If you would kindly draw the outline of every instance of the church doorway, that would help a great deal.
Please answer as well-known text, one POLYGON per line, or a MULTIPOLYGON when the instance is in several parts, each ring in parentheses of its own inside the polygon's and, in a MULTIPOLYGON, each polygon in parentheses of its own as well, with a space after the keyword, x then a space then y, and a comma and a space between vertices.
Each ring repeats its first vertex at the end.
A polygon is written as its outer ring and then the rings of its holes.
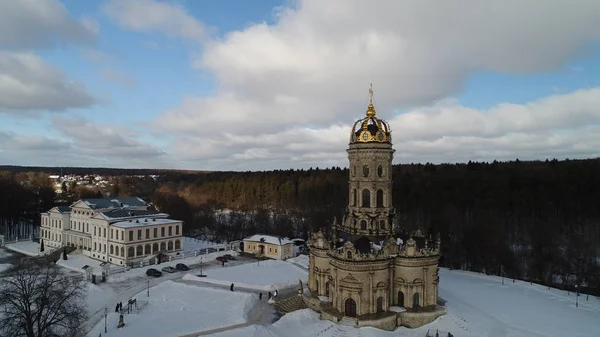
POLYGON ((377 298, 377 312, 379 313, 384 311, 383 308, 383 296, 382 298, 381 296, 377 298))
POLYGON ((265 247, 264 245, 259 245, 259 253, 260 255, 264 255, 265 247))
POLYGON ((404 307, 404 295, 402 291, 398 291, 398 305, 404 307))
POLYGON ((325 285, 325 296, 329 296, 329 282, 326 282, 325 285))
POLYGON ((345 301, 345 316, 354 317, 356 317, 356 302, 352 299, 350 298, 345 301))
POLYGON ((414 309, 418 309, 420 305, 420 296, 418 292, 416 292, 413 296, 413 307, 414 309))

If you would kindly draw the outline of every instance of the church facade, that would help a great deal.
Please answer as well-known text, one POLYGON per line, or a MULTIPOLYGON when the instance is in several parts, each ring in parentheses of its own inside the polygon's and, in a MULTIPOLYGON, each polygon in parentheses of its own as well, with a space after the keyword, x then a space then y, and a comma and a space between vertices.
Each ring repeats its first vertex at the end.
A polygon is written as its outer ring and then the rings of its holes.
POLYGON ((335 321, 350 320, 355 326, 374 326, 391 331, 398 326, 418 327, 430 322, 446 312, 438 303, 438 262, 440 255, 440 237, 433 239, 418 231, 409 235, 400 235, 392 202, 392 163, 394 151, 391 140, 391 131, 387 123, 377 117, 372 99, 373 91, 369 90, 371 99, 364 117, 353 124, 348 151, 349 165, 349 201, 343 220, 339 224, 335 221, 329 230, 312 233, 309 242, 309 265, 308 294, 303 294, 303 300, 308 307, 320 312, 322 318, 335 321))

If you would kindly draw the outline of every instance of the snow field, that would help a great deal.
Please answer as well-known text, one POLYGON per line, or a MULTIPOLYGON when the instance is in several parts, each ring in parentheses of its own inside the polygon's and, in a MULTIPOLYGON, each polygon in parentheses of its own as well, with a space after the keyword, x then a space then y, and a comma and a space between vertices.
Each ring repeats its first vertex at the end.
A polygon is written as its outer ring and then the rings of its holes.
POLYGON ((235 266, 218 268, 214 268, 207 272, 208 277, 198 277, 193 274, 188 274, 183 277, 184 280, 229 286, 232 282, 237 287, 259 291, 271 291, 297 285, 300 278, 305 284, 308 276, 306 271, 290 263, 278 260, 266 260, 259 263, 251 263, 235 266))
POLYGON ((104 319, 100 322, 88 333, 88 337, 97 337, 101 332, 103 336, 118 337, 134 336, 157 337, 175 337, 238 324, 245 323, 247 319, 246 314, 257 299, 254 295, 224 290, 203 288, 172 281, 166 281, 151 288, 149 299, 145 291, 141 292, 134 297, 139 301, 149 301, 148 305, 137 314, 124 314, 125 328, 117 329, 119 315, 114 312, 114 305, 110 308, 107 319, 108 323, 108 333, 104 335, 104 319))
POLYGON ((10 264, 0 264, 0 273, 1 273, 9 269, 14 265, 10 264))

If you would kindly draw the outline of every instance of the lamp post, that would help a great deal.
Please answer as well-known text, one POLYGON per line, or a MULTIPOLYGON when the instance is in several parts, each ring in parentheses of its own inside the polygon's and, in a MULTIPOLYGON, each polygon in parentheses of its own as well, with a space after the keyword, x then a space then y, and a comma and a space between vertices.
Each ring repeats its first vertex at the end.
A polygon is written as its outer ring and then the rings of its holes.
POLYGON ((104 315, 105 319, 105 335, 107 332, 107 317, 108 309, 109 308, 105 307, 104 315))
POLYGON ((147 280, 147 297, 149 297, 149 284, 150 280, 147 280))
POLYGON ((201 276, 203 273, 203 259, 205 258, 201 257, 200 265, 201 269, 200 272, 201 270, 201 276))
POLYGON ((576 293, 576 307, 578 307, 578 299, 579 295, 578 284, 575 285, 576 293))

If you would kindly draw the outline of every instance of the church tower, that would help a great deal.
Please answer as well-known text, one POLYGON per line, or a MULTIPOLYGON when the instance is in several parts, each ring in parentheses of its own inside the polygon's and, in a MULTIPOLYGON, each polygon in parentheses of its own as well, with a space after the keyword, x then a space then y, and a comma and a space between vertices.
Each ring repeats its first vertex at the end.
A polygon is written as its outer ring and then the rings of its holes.
POLYGON ((349 147, 347 151, 349 160, 349 202, 344 220, 340 229, 355 238, 365 236, 374 242, 394 233, 394 210, 392 206, 392 170, 393 150, 391 140, 391 131, 388 124, 376 116, 376 112, 373 102, 373 93, 372 85, 369 91, 369 103, 365 117, 355 122, 351 130, 349 147))

